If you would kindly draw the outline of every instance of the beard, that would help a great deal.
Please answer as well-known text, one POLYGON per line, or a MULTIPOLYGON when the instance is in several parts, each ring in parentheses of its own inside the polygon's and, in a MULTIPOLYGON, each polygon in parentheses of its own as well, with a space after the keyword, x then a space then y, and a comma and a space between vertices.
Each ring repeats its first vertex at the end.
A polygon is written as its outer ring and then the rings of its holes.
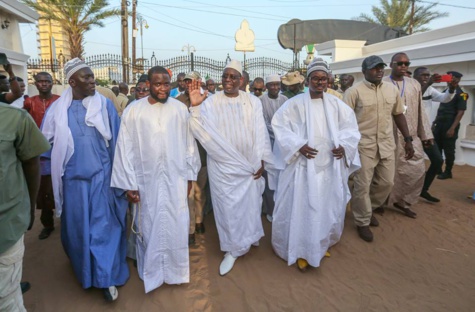
POLYGON ((159 95, 155 94, 152 94, 154 93, 150 92, 150 96, 155 100, 158 102, 162 103, 162 104, 166 103, 169 97, 169 93, 167 93, 166 97, 162 99, 157 96, 159 95))

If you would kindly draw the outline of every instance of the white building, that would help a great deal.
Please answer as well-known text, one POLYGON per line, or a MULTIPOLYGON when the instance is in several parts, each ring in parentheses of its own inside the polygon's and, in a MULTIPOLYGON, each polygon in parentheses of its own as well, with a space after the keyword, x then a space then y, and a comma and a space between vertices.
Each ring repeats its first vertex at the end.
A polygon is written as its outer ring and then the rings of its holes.
MULTIPOLYGON (((475 99, 475 21, 470 22, 395 39, 366 46, 364 41, 340 40, 335 40, 316 45, 317 54, 331 56, 333 61, 331 67, 334 74, 352 74, 356 81, 363 80, 361 69, 362 61, 370 55, 379 55, 388 65, 393 54, 400 52, 405 52, 411 60, 411 71, 420 66, 424 66, 430 69, 432 73, 444 73, 452 70, 460 72, 464 75, 460 83, 463 90, 469 94, 466 111, 461 122, 456 152, 456 164, 467 164, 475 166, 475 111, 474 107, 475 99)), ((443 88, 445 84, 436 84, 434 86, 443 88)), ((390 70, 385 73, 389 74, 390 70)))
MULTIPOLYGON (((27 80, 27 61, 30 57, 24 53, 19 24, 22 23, 30 23, 34 24, 39 18, 39 14, 22 3, 15 0, 0 0, 0 52, 6 54, 9 61, 13 66, 13 70, 15 75, 27 80)), ((0 67, 0 72, 4 72, 3 67, 0 67)))

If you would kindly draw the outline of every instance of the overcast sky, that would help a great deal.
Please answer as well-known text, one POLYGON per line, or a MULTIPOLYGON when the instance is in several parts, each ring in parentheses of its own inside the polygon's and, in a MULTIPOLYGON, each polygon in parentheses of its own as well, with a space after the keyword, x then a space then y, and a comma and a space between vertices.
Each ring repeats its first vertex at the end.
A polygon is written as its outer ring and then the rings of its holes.
MULTIPOLYGON (((147 21, 149 28, 143 31, 143 52, 145 58, 150 58, 153 51, 159 60, 186 54, 182 49, 188 44, 196 50, 195 55, 209 57, 224 61, 228 52, 232 58, 242 59, 242 52, 234 52, 234 36, 243 19, 247 19, 255 35, 255 43, 256 51, 247 54, 247 58, 266 56, 276 58, 288 62, 292 62, 292 52, 281 47, 277 40, 278 27, 295 17, 302 20, 323 19, 351 19, 363 12, 370 13, 373 5, 379 5, 379 0, 326 0, 266 0, 256 1, 242 0, 233 2, 194 0, 159 1, 155 0, 138 0, 137 12, 147 21)), ((94 28, 85 35, 85 48, 86 56, 104 53, 120 54, 121 48, 120 17, 107 19, 104 28, 94 28)), ((435 9, 441 12, 449 12, 449 17, 439 19, 428 25, 431 30, 475 20, 475 3, 471 0, 442 0, 435 9)), ((34 24, 23 24, 21 28, 24 52, 34 58, 38 56, 36 29, 34 24)), ((137 57, 141 57, 140 33, 137 38, 137 57)), ((120 8, 120 0, 112 0, 109 7, 120 8)), ((132 28, 129 18, 129 27, 132 28)), ((303 53, 301 59, 306 57, 303 53)), ((427 3, 432 1, 421 1, 427 3)))

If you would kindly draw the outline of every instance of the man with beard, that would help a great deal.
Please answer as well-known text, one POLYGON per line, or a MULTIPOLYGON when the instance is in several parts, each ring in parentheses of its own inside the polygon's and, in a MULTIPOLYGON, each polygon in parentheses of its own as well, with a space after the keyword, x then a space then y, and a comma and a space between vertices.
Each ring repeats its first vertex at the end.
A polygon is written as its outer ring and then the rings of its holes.
POLYGON ((84 289, 92 287, 101 288, 107 301, 117 300, 118 294, 116 286, 124 285, 129 276, 126 260, 126 216, 127 202, 123 196, 123 191, 111 188, 112 163, 119 126, 119 118, 113 103, 97 92, 93 71, 81 59, 75 58, 65 64, 64 69, 69 86, 47 111, 43 125, 42 132, 53 145, 51 156, 51 174, 53 186, 56 214, 61 217, 61 238, 64 249, 72 264, 75 274, 84 289))
POLYGON ((358 147, 362 167, 355 174, 353 180, 354 184, 352 192, 351 205, 359 237, 368 242, 373 241, 373 234, 368 226, 378 226, 379 224, 372 211, 382 206, 386 201, 394 183, 396 142, 393 131, 393 120, 404 137, 404 143, 405 159, 413 158, 414 150, 404 114, 404 109, 398 89, 392 84, 382 80, 386 63, 378 56, 372 55, 363 60, 362 69, 365 79, 346 91, 343 101, 354 109, 361 137, 358 147))
POLYGON ((247 253, 252 245, 258 245, 259 239, 264 235, 261 218, 262 194, 266 183, 262 177, 264 169, 264 161, 272 163, 272 155, 262 111, 262 105, 258 98, 239 89, 243 81, 243 71, 240 61, 232 60, 226 66, 223 72, 222 79, 223 91, 206 99, 206 94, 200 94, 199 82, 192 84, 190 91, 191 105, 190 112, 192 117, 190 125, 194 135, 201 143, 208 153, 207 165, 214 211, 220 242, 221 250, 225 252, 225 256, 220 266, 220 275, 226 275, 232 268, 237 258, 247 253))
POLYGON ((406 159, 406 153, 402 145, 403 141, 409 139, 402 135, 400 131, 397 132, 396 139, 397 146, 396 151, 396 169, 394 180, 394 185, 389 198, 388 204, 402 211, 407 217, 416 218, 416 213, 410 209, 417 201, 422 190, 425 173, 424 153, 423 146, 429 146, 433 145, 433 137, 428 120, 422 105, 422 100, 421 85, 417 80, 407 77, 405 74, 410 64, 410 58, 404 53, 395 53, 391 59, 391 75, 383 78, 383 81, 394 85, 398 90, 404 106, 404 113, 413 147, 415 152, 411 159, 406 159))
POLYGON ((188 225, 190 220, 187 202, 187 197, 200 169, 200 165, 197 147, 188 125, 189 114, 186 106, 170 96, 170 75, 164 67, 156 66, 149 69, 147 86, 150 90, 150 96, 137 101, 124 111, 118 140, 111 186, 127 190, 126 195, 129 201, 137 205, 134 214, 137 249, 138 270, 139 276, 144 282, 146 294, 164 283, 171 284, 189 283, 188 225))
MULTIPOLYGON (((48 238, 54 229, 54 222, 53 218, 54 214, 54 199, 51 176, 51 166, 50 153, 42 155, 40 158, 41 172, 41 178, 40 187, 36 201, 37 209, 41 209, 41 222, 44 228, 39 235, 40 240, 48 238)), ((59 96, 51 92, 53 84, 52 78, 50 74, 46 72, 40 72, 34 76, 35 85, 39 93, 40 94, 26 99, 23 107, 32 117, 39 128, 40 128, 46 111, 59 96)))

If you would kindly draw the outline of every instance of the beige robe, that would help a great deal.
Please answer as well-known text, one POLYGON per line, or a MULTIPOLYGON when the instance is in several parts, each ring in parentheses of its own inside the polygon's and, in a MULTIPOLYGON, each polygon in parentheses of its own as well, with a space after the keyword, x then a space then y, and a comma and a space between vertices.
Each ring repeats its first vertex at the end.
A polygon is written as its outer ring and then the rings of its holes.
POLYGON ((404 207, 410 206, 416 203, 422 190, 425 173, 424 153, 422 141, 433 138, 429 122, 423 107, 421 89, 419 82, 411 78, 404 77, 404 81, 392 81, 390 77, 384 77, 383 80, 395 84, 398 88, 401 95, 403 104, 405 107, 405 115, 409 132, 413 139, 414 157, 409 160, 405 160, 404 139, 400 131, 395 132, 397 146, 396 153, 396 170, 394 180, 394 186, 389 198, 389 204, 392 206, 395 202, 404 207))

